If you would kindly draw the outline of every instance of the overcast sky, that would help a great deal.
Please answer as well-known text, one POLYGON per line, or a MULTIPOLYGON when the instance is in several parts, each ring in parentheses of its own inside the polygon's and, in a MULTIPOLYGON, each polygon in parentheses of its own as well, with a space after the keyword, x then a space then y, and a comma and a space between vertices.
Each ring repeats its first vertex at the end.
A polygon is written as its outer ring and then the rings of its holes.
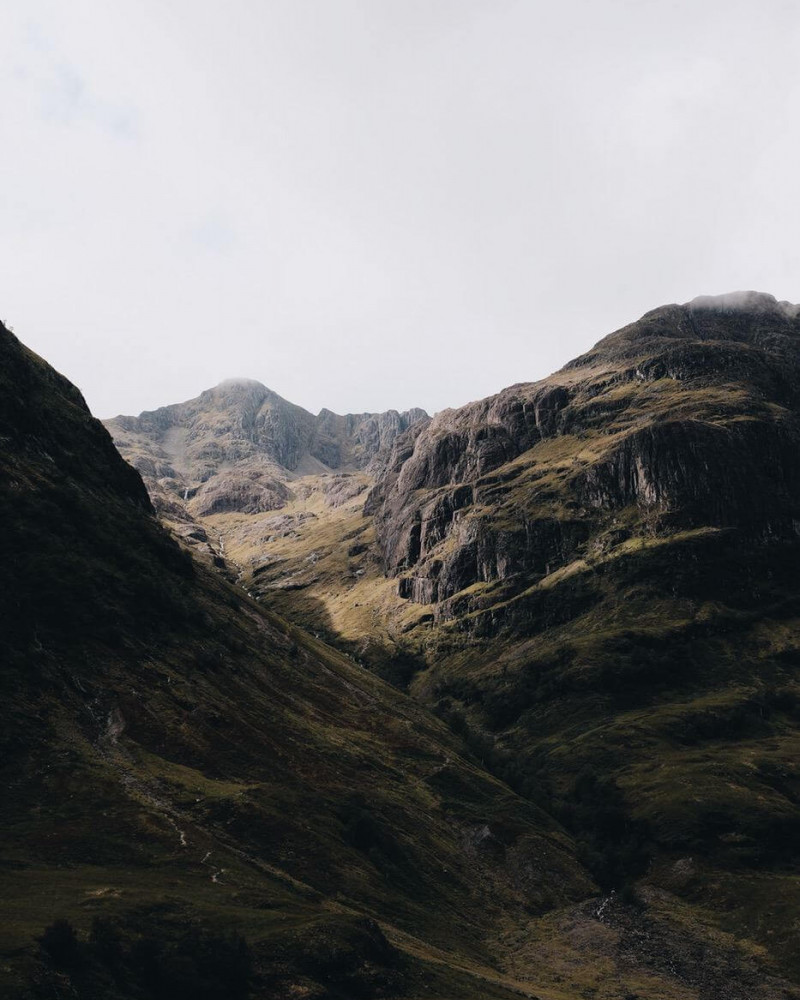
POLYGON ((800 5, 782 0, 552 0, 1 0, 0 22, 0 315, 24 341, 79 385, 97 416, 134 412, 181 400, 230 376, 253 377, 306 408, 360 411, 419 405, 433 411, 547 375, 605 334, 660 304, 747 287, 800 301, 800 72, 800 5))

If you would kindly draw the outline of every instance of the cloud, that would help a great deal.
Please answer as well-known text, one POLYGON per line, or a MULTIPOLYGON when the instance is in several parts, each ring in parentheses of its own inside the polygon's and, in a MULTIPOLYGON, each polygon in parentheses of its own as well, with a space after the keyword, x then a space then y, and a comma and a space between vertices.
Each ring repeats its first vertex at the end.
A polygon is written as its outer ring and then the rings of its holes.
POLYGON ((146 0, 115 4, 100 0, 3 0, 0 7, 0 180, 0 307, 31 346, 77 381, 98 413, 135 412, 196 394, 232 370, 258 379, 311 410, 361 411, 420 405, 431 411, 545 375, 607 333, 663 302, 684 302, 700 292, 759 287, 795 299, 800 263, 796 185, 800 139, 786 124, 800 115, 800 80, 796 71, 800 8, 782 1, 633 4, 628 0, 572 0, 550 5, 507 0, 327 0, 234 0, 229 9, 212 0, 146 0))
POLYGON ((23 45, 13 75, 15 80, 35 94, 41 119, 51 124, 72 127, 86 122, 116 139, 135 139, 139 133, 139 115, 135 106, 127 102, 103 97, 94 91, 85 77, 38 23, 28 22, 23 37, 23 45))
POLYGON ((800 312, 800 306, 786 301, 778 301, 772 294, 748 290, 741 290, 717 295, 704 295, 696 297, 687 304, 695 311, 711 311, 734 312, 778 311, 790 318, 795 318, 800 312))
POLYGON ((191 243, 203 250, 218 254, 226 254, 235 247, 238 241, 237 236, 232 226, 227 223, 223 218, 213 214, 207 216, 199 221, 196 226, 190 229, 189 236, 191 243))

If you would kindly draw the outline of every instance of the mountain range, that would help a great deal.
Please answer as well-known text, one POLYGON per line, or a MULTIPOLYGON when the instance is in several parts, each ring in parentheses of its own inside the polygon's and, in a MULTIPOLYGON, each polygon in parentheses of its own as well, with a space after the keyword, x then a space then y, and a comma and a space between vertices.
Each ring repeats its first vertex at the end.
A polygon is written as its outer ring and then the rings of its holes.
POLYGON ((0 497, 5 551, 0 566, 4 716, 2 775, 7 796, 0 852, 0 894, 6 900, 1 971, 13 996, 389 998, 800 998, 798 857, 800 701, 800 309, 760 293, 739 293, 655 309, 548 378, 430 418, 425 412, 314 416, 251 380, 225 382, 194 400, 100 425, 71 385, 0 327, 0 497))

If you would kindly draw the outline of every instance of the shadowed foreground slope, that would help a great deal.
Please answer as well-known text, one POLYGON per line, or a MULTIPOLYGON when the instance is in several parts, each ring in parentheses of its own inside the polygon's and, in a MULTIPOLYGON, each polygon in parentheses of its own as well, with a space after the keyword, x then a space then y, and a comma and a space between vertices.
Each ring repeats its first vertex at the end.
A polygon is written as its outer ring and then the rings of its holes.
POLYGON ((193 980, 198 960, 187 934, 206 942, 234 931, 245 936, 254 957, 253 996, 482 996, 486 981, 456 970, 467 962, 498 978, 497 928, 591 895, 592 885, 575 860, 570 842, 554 822, 464 758, 460 744, 438 720, 335 652, 259 608, 220 578, 194 564, 156 523, 139 476, 122 461, 75 388, 0 328, 0 514, 3 526, 0 597, 3 704, 2 752, 3 822, 0 862, 3 937, 0 971, 8 995, 159 996, 193 980), (75 953, 46 961, 34 939, 59 917, 72 922, 83 942, 96 917, 94 936, 75 953), (503 849, 484 849, 487 836, 503 849))

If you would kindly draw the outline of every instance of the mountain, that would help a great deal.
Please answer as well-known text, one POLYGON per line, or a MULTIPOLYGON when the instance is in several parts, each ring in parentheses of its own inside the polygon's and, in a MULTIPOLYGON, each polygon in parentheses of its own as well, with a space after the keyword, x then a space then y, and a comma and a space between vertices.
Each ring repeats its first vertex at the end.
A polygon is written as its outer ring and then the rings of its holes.
POLYGON ((657 908, 669 892, 721 932, 746 937, 795 978, 800 972, 792 927, 800 902, 796 889, 800 803, 797 765, 800 643, 800 309, 769 296, 750 293, 655 309, 541 383, 517 385, 492 398, 442 415, 399 445, 369 499, 382 566, 404 599, 426 611, 407 635, 430 669, 416 675, 410 687, 417 698, 491 743, 494 771, 560 817, 585 846, 584 856, 601 884, 611 886, 630 876, 657 908))
MULTIPOLYGON (((512 386, 496 396, 416 422, 397 437, 379 464, 352 473, 353 495, 328 502, 345 478, 300 474, 279 512, 219 512, 197 518, 214 554, 256 599, 324 638, 439 716, 496 777, 555 818, 577 840, 579 856, 603 891, 636 907, 637 941, 677 942, 669 960, 681 987, 637 983, 632 994, 667 996, 674 987, 705 996, 760 995, 770 975, 800 978, 794 928, 800 916, 798 887, 800 664, 800 309, 753 291, 664 306, 611 335, 546 380, 512 386), (755 961, 759 976, 745 987, 740 960, 755 961)), ((651 957, 653 967, 666 967, 663 954, 651 957)))
POLYGON ((195 399, 134 417, 120 416, 106 423, 121 450, 135 463, 164 510, 175 509, 177 501, 187 501, 187 512, 199 516, 220 512, 260 513, 281 508, 292 495, 287 483, 301 475, 327 473, 335 470, 345 474, 379 467, 397 436, 415 423, 429 419, 424 411, 416 409, 401 413, 393 410, 378 414, 349 414, 342 417, 324 408, 316 417, 301 407, 291 404, 258 382, 240 379, 224 382, 195 399))
POLYGON ((506 595, 514 591, 514 581, 533 582, 569 564, 588 544, 614 550, 644 529, 656 537, 699 528, 740 529, 750 537, 795 538, 800 510, 800 476, 796 462, 798 439, 798 321, 797 308, 754 293, 739 300, 703 298, 683 307, 664 307, 604 340, 591 351, 542 383, 515 386, 479 403, 440 414, 420 430, 410 451, 404 441, 367 506, 378 514, 383 564, 391 575, 402 577, 401 593, 420 603, 441 603, 472 586, 508 583, 506 595))
POLYGON ((800 904, 796 891, 800 802, 797 765, 800 643, 800 309, 766 295, 750 293, 655 309, 541 383, 515 386, 490 399, 437 417, 413 439, 401 442, 369 499, 384 573, 396 581, 399 596, 420 605, 417 646, 430 668, 411 682, 415 697, 491 741, 494 771, 557 814, 586 846, 586 858, 601 884, 618 884, 627 872, 656 901, 667 891, 709 918, 718 930, 746 937, 795 978, 800 971, 791 927, 800 904), (602 814, 613 801, 627 821, 602 814))
POLYGON ((492 776, 440 720, 330 647, 276 616, 186 553, 158 523, 143 485, 73 386, 0 326, 0 511, 4 532, 0 572, 3 824, 0 833, 0 995, 18 997, 142 998, 167 996, 288 998, 533 996, 537 966, 548 977, 546 960, 525 955, 526 928, 541 914, 567 944, 557 925, 572 913, 591 930, 592 881, 575 856, 574 842, 559 823, 492 776))

